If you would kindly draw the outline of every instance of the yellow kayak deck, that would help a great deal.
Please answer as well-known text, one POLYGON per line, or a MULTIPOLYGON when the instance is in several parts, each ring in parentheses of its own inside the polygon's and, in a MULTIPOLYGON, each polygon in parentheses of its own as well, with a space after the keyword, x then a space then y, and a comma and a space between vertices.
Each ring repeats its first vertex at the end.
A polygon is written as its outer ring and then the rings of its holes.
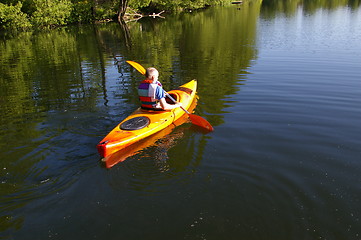
MULTIPOLYGON (((168 126, 185 114, 185 111, 180 108, 176 108, 169 111, 147 110, 139 108, 121 122, 103 139, 100 142, 97 146, 98 151, 101 156, 105 157, 128 146, 160 131, 168 126)), ((195 79, 175 89, 168 92, 176 101, 182 103, 182 107, 188 110, 196 96, 197 82, 195 79)))

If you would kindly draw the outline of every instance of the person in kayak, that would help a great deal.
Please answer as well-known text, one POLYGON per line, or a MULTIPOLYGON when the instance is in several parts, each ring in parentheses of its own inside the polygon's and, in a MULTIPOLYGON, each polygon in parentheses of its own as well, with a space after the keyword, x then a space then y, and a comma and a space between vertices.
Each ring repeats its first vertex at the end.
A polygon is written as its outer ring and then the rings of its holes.
POLYGON ((157 69, 152 67, 146 69, 146 74, 145 72, 146 79, 142 81, 138 87, 138 92, 141 103, 141 108, 149 110, 171 110, 181 106, 181 103, 176 102, 175 104, 168 104, 165 99, 166 95, 162 87, 162 84, 158 81, 159 73, 157 69))

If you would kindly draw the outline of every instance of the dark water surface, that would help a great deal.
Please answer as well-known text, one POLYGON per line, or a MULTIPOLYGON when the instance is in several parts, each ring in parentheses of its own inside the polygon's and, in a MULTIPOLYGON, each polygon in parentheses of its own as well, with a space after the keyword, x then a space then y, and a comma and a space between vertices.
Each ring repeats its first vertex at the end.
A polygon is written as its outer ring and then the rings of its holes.
POLYGON ((199 12, 129 23, 127 27, 115 24, 63 28, 34 34, 28 33, 0 42, 0 211, 0 239, 305 239, 361 239, 361 23, 361 9, 358 1, 307 1, 265 1, 260 3, 214 8, 199 12), (142 76, 124 62, 128 59, 159 68, 165 88, 170 89, 195 78, 199 82, 197 114, 207 118, 216 129, 206 136, 187 123, 175 128, 171 133, 110 169, 103 168, 95 146, 116 124, 131 113, 138 105, 136 87, 142 76))

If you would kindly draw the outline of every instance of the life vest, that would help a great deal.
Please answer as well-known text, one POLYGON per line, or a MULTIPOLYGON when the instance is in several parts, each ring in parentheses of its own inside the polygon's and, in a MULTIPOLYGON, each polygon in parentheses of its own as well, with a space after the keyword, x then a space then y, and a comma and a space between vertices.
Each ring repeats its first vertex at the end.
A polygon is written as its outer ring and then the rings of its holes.
POLYGON ((147 79, 143 81, 142 81, 138 87, 138 91, 139 99, 141 102, 141 107, 145 109, 156 109, 159 99, 156 98, 156 91, 158 87, 162 87, 161 83, 157 81, 154 83, 153 84, 153 80, 149 80, 147 79))

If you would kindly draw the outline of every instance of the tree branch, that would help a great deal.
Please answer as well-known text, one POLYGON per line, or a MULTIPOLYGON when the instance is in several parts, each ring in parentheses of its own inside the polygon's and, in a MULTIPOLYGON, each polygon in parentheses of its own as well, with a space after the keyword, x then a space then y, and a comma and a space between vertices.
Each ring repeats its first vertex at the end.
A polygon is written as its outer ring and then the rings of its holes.
POLYGON ((132 9, 128 8, 127 8, 128 10, 129 11, 124 14, 123 19, 127 22, 134 21, 138 21, 140 19, 144 17, 151 17, 156 18, 154 17, 166 18, 163 16, 160 15, 166 11, 162 11, 158 13, 154 13, 149 15, 145 15, 138 13, 132 9))

